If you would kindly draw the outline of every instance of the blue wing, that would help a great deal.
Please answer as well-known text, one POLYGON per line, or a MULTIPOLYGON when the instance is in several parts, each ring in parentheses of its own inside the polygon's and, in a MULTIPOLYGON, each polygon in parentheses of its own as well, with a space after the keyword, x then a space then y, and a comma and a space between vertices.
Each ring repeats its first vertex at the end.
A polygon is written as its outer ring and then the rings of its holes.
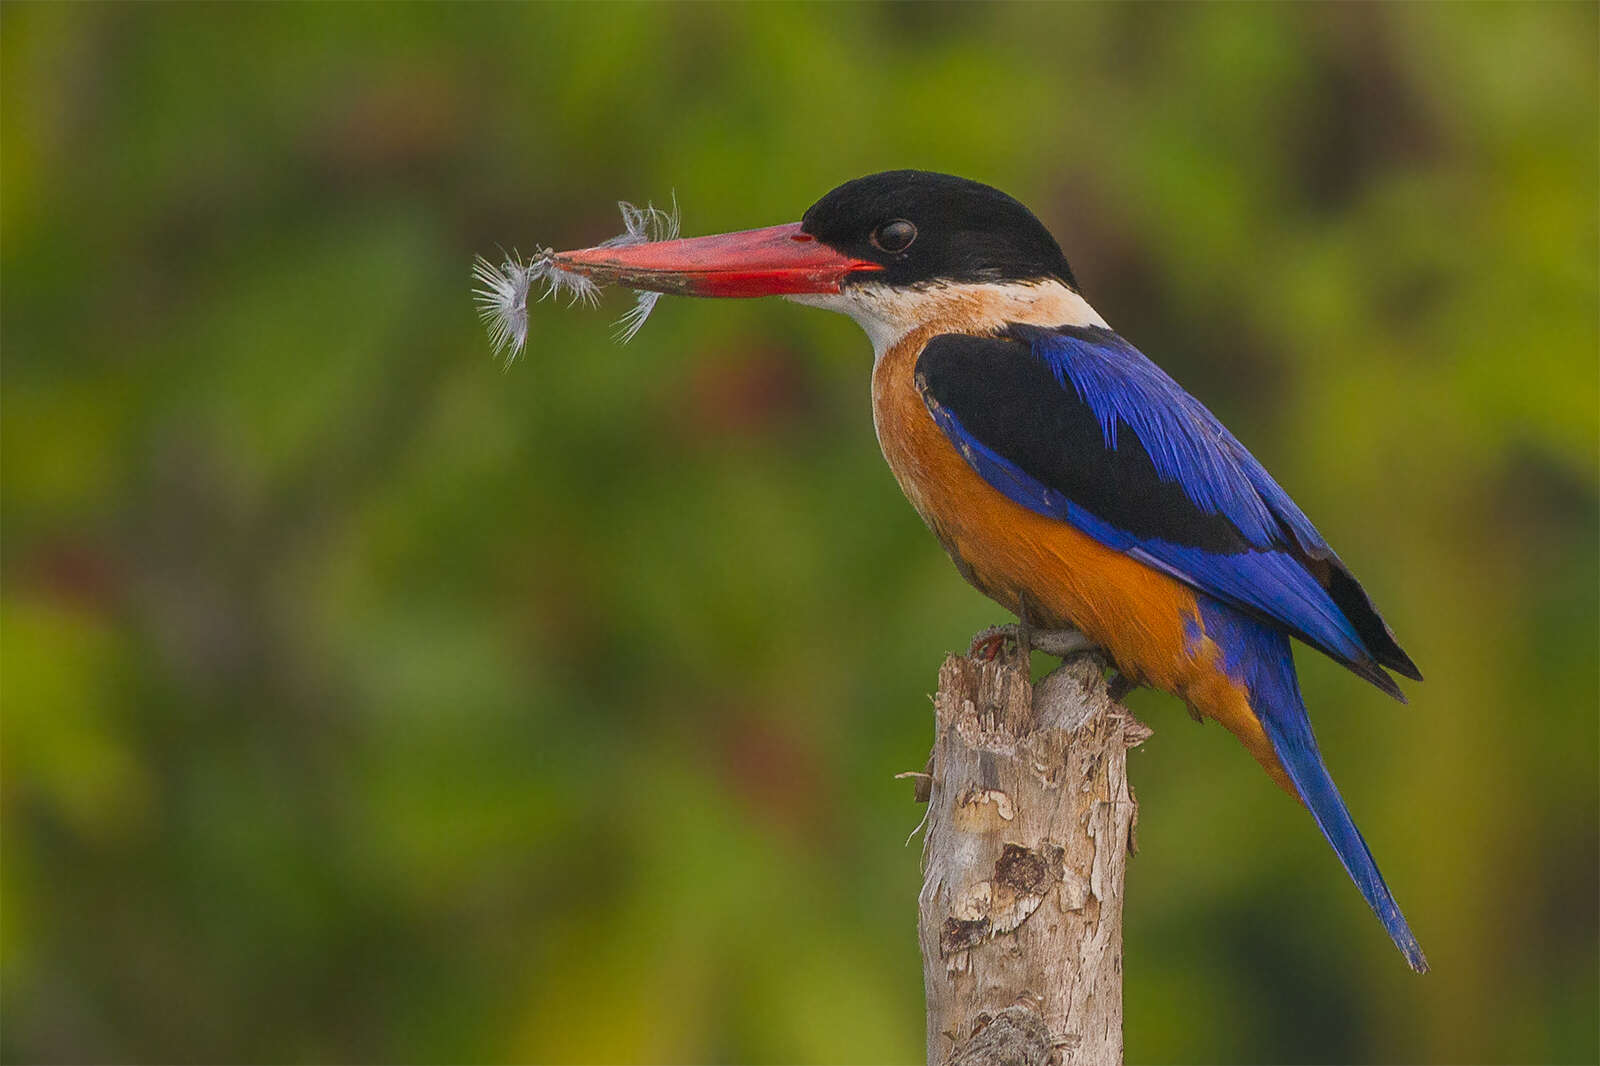
POLYGON ((943 335, 931 340, 918 360, 917 384, 935 420, 983 477, 1009 498, 1039 513, 1067 521, 1091 536, 1225 603, 1287 630, 1398 698, 1404 699, 1383 666, 1420 680, 1419 673, 1360 586, 1298 507, 1257 461, 1204 406, 1117 334, 1101 328, 1012 326, 1002 338, 943 335))

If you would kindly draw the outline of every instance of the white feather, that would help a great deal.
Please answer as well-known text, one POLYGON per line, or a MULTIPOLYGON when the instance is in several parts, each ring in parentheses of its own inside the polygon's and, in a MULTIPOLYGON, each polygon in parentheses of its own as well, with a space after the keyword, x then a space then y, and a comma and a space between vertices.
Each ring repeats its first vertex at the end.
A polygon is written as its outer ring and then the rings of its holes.
POLYGON ((625 201, 619 201, 618 206, 623 218, 625 232, 603 242, 599 247, 620 247, 675 239, 679 236, 681 219, 679 207, 674 194, 670 210, 657 209, 652 202, 641 208, 625 201))
POLYGON ((481 256, 475 260, 472 276, 480 285, 473 290, 479 316, 488 330, 492 347, 496 355, 503 355, 508 365, 525 344, 527 332, 527 296, 536 276, 532 267, 523 265, 514 253, 498 267, 481 256))
POLYGON ((546 289, 539 299, 558 299, 565 295, 569 297, 569 307, 582 303, 592 307, 598 306, 599 285, 586 276, 559 268, 552 260, 547 259, 534 265, 540 273, 540 279, 546 284, 546 289))
POLYGON ((480 318, 488 328, 491 344, 496 354, 503 354, 508 365, 521 353, 527 338, 529 296, 536 285, 543 285, 537 300, 569 298, 569 305, 583 303, 594 307, 598 302, 599 286, 587 277, 557 267, 551 259, 551 251, 545 248, 525 264, 515 251, 498 267, 480 256, 474 261, 473 276, 480 286, 473 290, 480 318))
MULTIPOLYGON (((623 219, 625 232, 605 242, 603 246, 614 247, 678 239, 681 227, 681 214, 674 193, 670 210, 661 210, 650 203, 641 209, 628 202, 618 202, 623 219)), ((627 344, 643 326, 663 294, 635 289, 636 304, 614 324, 614 336, 619 344, 627 344)))
POLYGON ((614 336, 619 344, 626 344, 633 338, 648 318, 662 294, 657 292, 643 291, 636 291, 636 305, 614 323, 614 336))
MULTIPOLYGON (((536 300, 569 298, 569 304, 597 305, 600 286, 588 277, 556 266, 552 249, 542 249, 526 263, 513 251, 499 266, 478 256, 471 274, 478 285, 473 291, 480 318, 486 326, 493 349, 509 365, 526 345, 528 326, 528 301, 536 285, 543 287, 536 300)), ((620 247, 676 239, 680 232, 680 211, 674 195, 670 210, 657 209, 652 202, 641 208, 625 201, 618 204, 625 232, 603 242, 599 247, 620 247)), ((631 340, 647 319, 662 294, 636 290, 636 305, 617 321, 615 335, 621 344, 631 340)))

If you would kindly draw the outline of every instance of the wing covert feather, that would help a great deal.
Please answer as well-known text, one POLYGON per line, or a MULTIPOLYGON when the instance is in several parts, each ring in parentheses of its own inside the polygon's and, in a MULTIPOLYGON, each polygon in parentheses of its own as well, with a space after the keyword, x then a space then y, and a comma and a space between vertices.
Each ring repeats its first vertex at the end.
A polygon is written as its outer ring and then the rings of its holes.
POLYGON ((1039 513, 1069 522, 1101 542, 1236 607, 1284 628, 1398 698, 1404 698, 1382 666, 1421 678, 1361 588, 1294 502, 1213 414, 1116 333, 1103 328, 1065 327, 1050 329, 1018 325, 999 338, 946 334, 931 339, 916 363, 917 385, 932 416, 977 472, 1010 499, 1039 513))

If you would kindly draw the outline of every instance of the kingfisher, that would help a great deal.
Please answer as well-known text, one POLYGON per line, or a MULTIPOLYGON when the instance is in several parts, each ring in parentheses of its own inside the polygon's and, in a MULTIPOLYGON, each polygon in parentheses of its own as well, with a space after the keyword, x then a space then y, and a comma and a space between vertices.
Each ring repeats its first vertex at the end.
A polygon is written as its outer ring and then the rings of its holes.
POLYGON ((902 490, 967 581, 1017 617, 1020 644, 1062 654, 1097 648, 1129 682, 1165 690, 1233 733, 1278 785, 1304 805, 1411 968, 1426 973, 1427 962, 1321 757, 1297 680, 1291 637, 1316 649, 1404 703, 1391 671, 1417 681, 1422 676, 1351 571, 1268 471, 1208 409, 1115 330, 1088 303, 1056 239, 1025 205, 993 187, 956 176, 898 169, 852 180, 824 195, 795 223, 728 234, 553 253, 552 266, 600 283, 618 283, 647 292, 718 297, 777 296, 850 315, 873 344, 872 411, 880 448, 902 490))

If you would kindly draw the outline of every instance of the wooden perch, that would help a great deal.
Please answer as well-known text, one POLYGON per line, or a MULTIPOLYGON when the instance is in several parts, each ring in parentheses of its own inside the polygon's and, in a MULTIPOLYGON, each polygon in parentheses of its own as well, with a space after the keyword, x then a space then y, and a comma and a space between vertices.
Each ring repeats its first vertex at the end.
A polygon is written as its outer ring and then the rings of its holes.
POLYGON ((1127 856, 1132 852, 1136 805, 1126 775, 1126 751, 1151 733, 1112 698, 1095 662, 1078 658, 1032 686, 1020 655, 988 662, 951 655, 941 667, 935 703, 936 736, 931 759, 919 924, 927 1003, 927 1059, 930 1066, 992 1064, 1119 1066, 1122 1060, 1122 906, 1127 856))

